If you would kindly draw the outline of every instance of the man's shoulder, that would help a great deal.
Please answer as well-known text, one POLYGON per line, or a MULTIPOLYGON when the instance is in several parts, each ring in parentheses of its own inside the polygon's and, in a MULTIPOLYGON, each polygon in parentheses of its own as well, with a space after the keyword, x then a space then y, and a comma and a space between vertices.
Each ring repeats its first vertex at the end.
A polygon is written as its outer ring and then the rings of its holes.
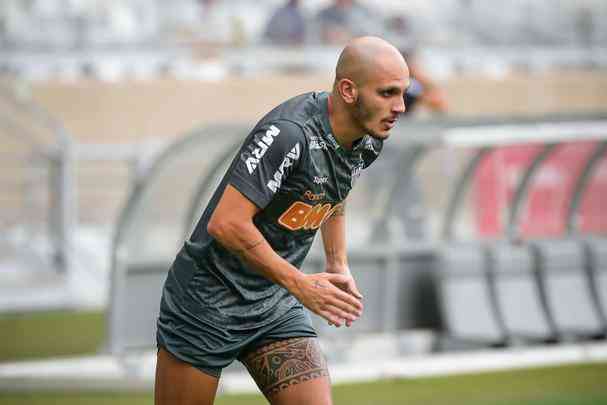
POLYGON ((272 124, 276 125, 280 123, 285 126, 291 129, 299 128, 301 130, 295 132, 305 132, 305 127, 310 121, 321 117, 323 113, 323 102, 326 102, 327 93, 323 92, 308 92, 289 99, 280 104, 262 118, 257 126, 266 126, 272 124))

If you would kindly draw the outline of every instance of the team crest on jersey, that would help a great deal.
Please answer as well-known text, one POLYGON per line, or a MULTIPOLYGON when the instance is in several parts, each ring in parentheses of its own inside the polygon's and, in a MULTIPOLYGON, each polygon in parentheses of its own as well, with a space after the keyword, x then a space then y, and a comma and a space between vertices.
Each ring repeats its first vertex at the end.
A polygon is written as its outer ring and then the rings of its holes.
POLYGON ((319 149, 326 150, 327 148, 327 143, 319 136, 311 136, 310 138, 310 142, 309 146, 310 150, 321 150, 319 149))
POLYGON ((300 157, 300 146, 299 141, 285 157, 278 169, 274 174, 273 178, 267 183, 267 187, 273 192, 276 193, 281 185, 284 174, 285 169, 292 166, 300 157))
POLYGON ((280 133, 280 129, 273 125, 271 125, 264 135, 259 139, 257 139, 252 147, 251 155, 246 158, 245 163, 249 174, 252 175, 256 169, 260 161, 274 141, 274 138, 280 133))

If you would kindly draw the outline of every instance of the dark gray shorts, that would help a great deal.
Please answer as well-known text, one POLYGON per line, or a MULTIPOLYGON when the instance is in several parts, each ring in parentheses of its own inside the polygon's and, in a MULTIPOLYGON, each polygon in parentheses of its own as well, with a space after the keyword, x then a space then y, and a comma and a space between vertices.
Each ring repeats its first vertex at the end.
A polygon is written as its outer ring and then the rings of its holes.
POLYGON ((177 358, 191 365, 205 373, 218 378, 221 374, 221 370, 237 359, 242 359, 248 353, 273 342, 286 339, 300 337, 316 337, 317 335, 312 325, 311 319, 306 309, 300 305, 294 306, 273 322, 252 330, 238 330, 230 329, 228 325, 219 326, 213 323, 195 324, 189 324, 175 316, 168 310, 166 305, 161 305, 157 334, 157 344, 159 348, 163 348, 177 358))

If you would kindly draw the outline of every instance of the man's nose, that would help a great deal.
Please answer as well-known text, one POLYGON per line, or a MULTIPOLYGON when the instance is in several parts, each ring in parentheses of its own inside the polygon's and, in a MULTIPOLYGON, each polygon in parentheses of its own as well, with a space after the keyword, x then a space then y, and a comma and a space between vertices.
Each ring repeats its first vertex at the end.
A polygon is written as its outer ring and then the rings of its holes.
POLYGON ((404 113, 406 109, 404 99, 404 97, 398 97, 398 101, 393 105, 392 110, 395 113, 404 113))

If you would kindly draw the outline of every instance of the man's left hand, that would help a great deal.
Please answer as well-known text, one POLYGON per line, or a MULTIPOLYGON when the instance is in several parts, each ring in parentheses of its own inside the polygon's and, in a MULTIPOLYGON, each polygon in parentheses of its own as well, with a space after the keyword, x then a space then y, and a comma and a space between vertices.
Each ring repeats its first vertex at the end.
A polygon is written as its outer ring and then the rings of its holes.
MULTIPOLYGON (((334 273, 346 275, 348 278, 341 283, 332 283, 343 291, 348 293, 359 299, 363 299, 363 296, 360 292, 352 275, 348 266, 342 266, 340 267, 327 267, 326 270, 327 273, 334 273)), ((349 327, 353 324, 350 320, 345 320, 346 326, 349 327)))

